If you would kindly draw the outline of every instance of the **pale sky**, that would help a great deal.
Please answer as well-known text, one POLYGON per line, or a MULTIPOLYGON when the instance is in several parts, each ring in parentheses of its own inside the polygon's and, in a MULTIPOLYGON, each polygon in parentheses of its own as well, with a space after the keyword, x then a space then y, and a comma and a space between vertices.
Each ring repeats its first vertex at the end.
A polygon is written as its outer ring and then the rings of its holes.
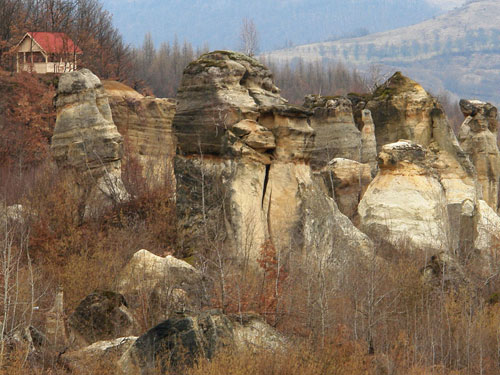
POLYGON ((431 4, 436 5, 444 9, 452 9, 459 6, 463 5, 466 1, 467 0, 426 0, 427 2, 431 4))

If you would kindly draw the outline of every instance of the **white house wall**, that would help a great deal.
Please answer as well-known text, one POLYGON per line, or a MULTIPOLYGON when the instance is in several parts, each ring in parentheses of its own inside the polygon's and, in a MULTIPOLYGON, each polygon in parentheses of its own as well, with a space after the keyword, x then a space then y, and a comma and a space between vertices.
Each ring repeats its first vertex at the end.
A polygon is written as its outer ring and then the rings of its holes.
POLYGON ((16 52, 44 52, 38 45, 38 44, 30 39, 30 37, 26 37, 20 45, 18 51, 16 52))

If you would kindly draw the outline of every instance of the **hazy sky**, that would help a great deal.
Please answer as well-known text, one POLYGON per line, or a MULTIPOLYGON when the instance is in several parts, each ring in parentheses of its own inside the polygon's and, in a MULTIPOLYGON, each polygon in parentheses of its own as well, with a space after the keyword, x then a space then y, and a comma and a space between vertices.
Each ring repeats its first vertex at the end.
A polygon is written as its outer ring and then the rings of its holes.
POLYGON ((463 5, 465 2, 465 0, 426 0, 427 2, 440 7, 444 9, 452 9, 455 7, 463 5))
POLYGON ((466 0, 250 0, 101 0, 106 8, 113 14, 114 22, 121 32, 126 42, 136 45, 141 44, 147 31, 151 33, 155 44, 167 41, 171 42, 177 37, 180 42, 186 40, 199 47, 207 43, 211 49, 236 49, 239 44, 239 31, 243 17, 248 17, 255 21, 260 37, 261 51, 271 50, 294 44, 304 44, 323 41, 344 36, 348 36, 362 29, 372 32, 384 31, 421 22, 462 4, 466 0))

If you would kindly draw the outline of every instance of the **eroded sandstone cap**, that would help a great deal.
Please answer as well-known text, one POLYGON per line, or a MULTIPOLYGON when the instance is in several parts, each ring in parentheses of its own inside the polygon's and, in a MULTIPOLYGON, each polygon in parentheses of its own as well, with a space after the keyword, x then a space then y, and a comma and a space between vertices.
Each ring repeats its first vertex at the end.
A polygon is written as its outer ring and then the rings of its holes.
POLYGON ((80 92, 85 90, 94 89, 102 86, 101 82, 97 76, 93 74, 90 70, 84 68, 80 70, 64 74, 60 76, 57 92, 59 94, 67 94, 80 92))
POLYGON ((384 145, 378 157, 380 168, 394 166, 402 162, 407 162, 415 164, 420 164, 424 163, 426 155, 425 149, 420 145, 414 142, 407 140, 400 140, 397 142, 385 145, 384 145))
POLYGON ((470 100, 462 99, 459 103, 461 110, 465 117, 470 117, 474 118, 468 124, 472 131, 479 131, 488 129, 493 132, 496 132, 498 127, 498 122, 497 118, 498 112, 496 107, 489 103, 484 102, 477 100, 470 100))

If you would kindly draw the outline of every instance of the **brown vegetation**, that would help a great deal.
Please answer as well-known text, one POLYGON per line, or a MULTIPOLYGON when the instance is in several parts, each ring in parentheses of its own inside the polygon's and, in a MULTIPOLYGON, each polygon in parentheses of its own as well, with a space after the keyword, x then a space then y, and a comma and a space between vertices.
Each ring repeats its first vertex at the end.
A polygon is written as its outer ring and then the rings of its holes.
MULTIPOLYGON (((339 265, 327 257, 315 254, 299 258, 293 248, 284 255, 269 241, 264 244, 257 264, 241 263, 225 249, 218 226, 198 235, 205 246, 190 254, 175 253, 176 228, 173 183, 166 180, 164 187, 149 190, 137 162, 128 153, 123 178, 132 199, 111 209, 101 218, 82 222, 80 204, 71 187, 72 177, 55 171, 47 152, 56 114, 52 102, 56 80, 53 76, 39 77, 27 74, 15 75, 0 71, 0 321, 0 374, 65 374, 70 372, 59 359, 58 353, 43 349, 33 352, 28 346, 14 341, 13 336, 21 327, 32 326, 44 331, 44 315, 52 306, 56 289, 61 285, 65 293, 65 314, 71 313, 81 299, 96 289, 114 289, 119 272, 134 252, 143 247, 159 255, 171 253, 194 264, 213 282, 210 294, 212 305, 230 313, 258 312, 289 339, 290 346, 278 352, 242 352, 222 351, 212 360, 201 359, 187 374, 450 374, 497 374, 500 367, 500 282, 498 269, 487 279, 482 278, 468 258, 462 262, 469 279, 463 281, 446 268, 438 268, 430 280, 423 271, 430 261, 426 254, 416 253, 403 244, 396 249, 379 240, 376 256, 369 260, 353 259, 339 265), (23 220, 2 220, 7 206, 16 203, 23 204, 23 220)), ((111 26, 109 17, 95 1, 41 1, 47 6, 35 12, 29 6, 33 1, 0 0, 0 47, 4 53, 26 28, 37 27, 68 31, 69 17, 80 16, 80 24, 95 25, 73 38, 88 53, 88 65, 103 77, 127 77, 128 52, 111 26), (88 14, 69 6, 88 6, 88 14), (26 17, 26 23, 19 23, 19 17, 26 17)), ((278 85, 292 102, 300 103, 305 94, 318 93, 333 95, 365 90, 369 85, 356 73, 339 64, 328 66, 299 64, 295 66, 273 67, 278 85)), ((138 72, 137 87, 144 81, 160 96, 174 96, 184 66, 197 54, 188 43, 161 46, 157 51, 148 36, 143 47, 133 53, 138 72)), ((114 371, 111 364, 97 362, 73 374, 110 374, 114 371)), ((143 330, 153 320, 144 318, 143 330)))

